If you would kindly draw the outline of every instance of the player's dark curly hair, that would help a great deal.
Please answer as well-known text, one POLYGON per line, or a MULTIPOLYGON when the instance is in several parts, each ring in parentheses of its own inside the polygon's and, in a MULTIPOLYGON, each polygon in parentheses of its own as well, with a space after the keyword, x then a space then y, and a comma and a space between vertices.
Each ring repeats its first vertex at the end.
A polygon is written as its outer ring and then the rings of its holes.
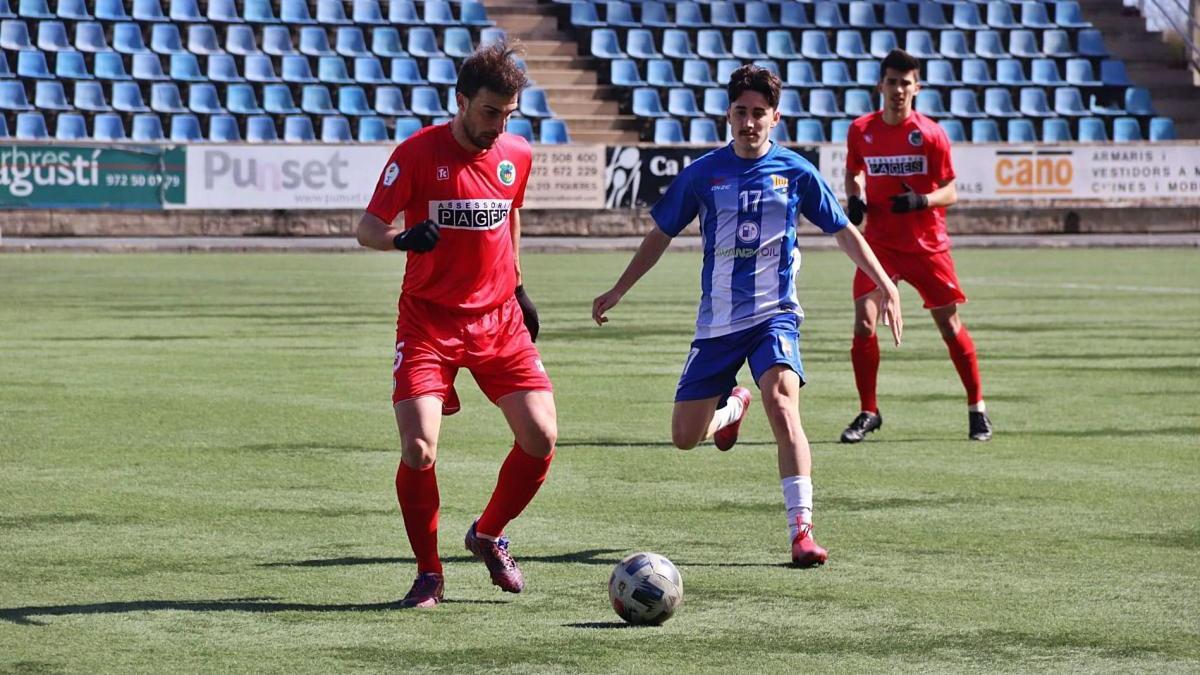
POLYGON ((515 96, 528 86, 529 82, 525 74, 514 57, 519 55, 520 43, 500 41, 479 48, 466 59, 459 71, 455 90, 468 98, 473 98, 478 91, 485 88, 492 92, 505 97, 515 96))
POLYGON ((897 48, 890 51, 883 60, 881 64, 881 76, 889 69, 905 73, 920 70, 920 63, 918 59, 902 49, 897 48))
POLYGON ((728 97, 731 104, 747 91, 755 91, 763 95, 771 108, 776 108, 779 102, 782 83, 779 77, 769 69, 751 64, 746 64, 736 69, 731 75, 727 88, 728 97))

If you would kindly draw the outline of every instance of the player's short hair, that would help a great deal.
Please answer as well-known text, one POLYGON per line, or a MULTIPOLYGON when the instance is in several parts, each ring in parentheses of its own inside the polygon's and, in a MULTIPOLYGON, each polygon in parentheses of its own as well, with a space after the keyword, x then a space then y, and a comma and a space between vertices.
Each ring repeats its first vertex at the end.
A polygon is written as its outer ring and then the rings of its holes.
POLYGON ((468 99, 473 98, 479 90, 485 88, 494 93, 507 97, 515 96, 528 86, 529 82, 524 72, 513 57, 519 53, 519 43, 510 43, 501 41, 477 48, 463 63, 459 71, 455 91, 462 94, 468 99))
POLYGON ((890 51, 883 60, 881 64, 881 79, 888 69, 904 72, 920 71, 920 63, 918 59, 904 50, 898 48, 890 51))
POLYGON ((747 91, 753 91, 763 94, 771 108, 776 108, 779 102, 782 83, 779 77, 769 69, 751 64, 747 64, 738 68, 731 74, 727 89, 728 98, 731 104, 747 91))

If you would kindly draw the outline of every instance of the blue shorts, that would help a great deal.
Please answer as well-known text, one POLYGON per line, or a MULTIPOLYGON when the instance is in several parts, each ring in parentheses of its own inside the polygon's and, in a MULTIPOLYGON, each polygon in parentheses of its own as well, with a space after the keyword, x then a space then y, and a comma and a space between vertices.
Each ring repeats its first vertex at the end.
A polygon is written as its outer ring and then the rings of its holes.
POLYGON ((798 315, 781 314, 748 329, 715 338, 693 340, 674 398, 676 402, 710 398, 728 394, 737 383, 736 377, 743 364, 748 360, 755 383, 768 370, 778 364, 786 365, 798 374, 801 387, 805 382, 800 353, 798 315))

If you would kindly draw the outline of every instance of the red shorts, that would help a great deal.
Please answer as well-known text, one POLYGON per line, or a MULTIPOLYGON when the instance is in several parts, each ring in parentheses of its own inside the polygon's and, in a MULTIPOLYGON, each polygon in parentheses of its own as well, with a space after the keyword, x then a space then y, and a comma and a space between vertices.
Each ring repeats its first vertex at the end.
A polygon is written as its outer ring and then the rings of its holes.
POLYGON ((494 403, 507 394, 519 391, 553 391, 538 352, 523 322, 522 311, 514 297, 495 309, 481 313, 456 313, 418 299, 402 296, 399 303, 396 343, 396 355, 393 367, 393 404, 400 401, 430 395, 444 401, 460 368, 468 369, 485 395, 494 403))
MULTIPOLYGON (((872 244, 872 249, 888 276, 894 280, 904 280, 916 289, 924 301, 924 308, 929 309, 967 302, 967 298, 960 287, 953 260, 948 250, 936 253, 920 253, 896 251, 872 244)), ((856 270, 853 282, 853 296, 856 301, 876 289, 876 284, 861 270, 856 270)))

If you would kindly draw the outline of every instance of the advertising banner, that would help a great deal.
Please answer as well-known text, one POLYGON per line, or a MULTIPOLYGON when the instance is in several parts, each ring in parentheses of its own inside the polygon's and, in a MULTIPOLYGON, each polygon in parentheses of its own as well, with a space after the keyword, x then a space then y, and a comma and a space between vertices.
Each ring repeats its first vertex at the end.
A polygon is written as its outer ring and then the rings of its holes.
POLYGON ((524 206, 530 209, 603 209, 605 199, 605 147, 601 145, 535 145, 531 175, 527 184, 524 206))
POLYGON ((81 145, 30 144, 26 145, 0 145, 0 208, 157 209, 166 205, 182 203, 185 195, 185 148, 174 146, 128 146, 116 148, 81 145))

